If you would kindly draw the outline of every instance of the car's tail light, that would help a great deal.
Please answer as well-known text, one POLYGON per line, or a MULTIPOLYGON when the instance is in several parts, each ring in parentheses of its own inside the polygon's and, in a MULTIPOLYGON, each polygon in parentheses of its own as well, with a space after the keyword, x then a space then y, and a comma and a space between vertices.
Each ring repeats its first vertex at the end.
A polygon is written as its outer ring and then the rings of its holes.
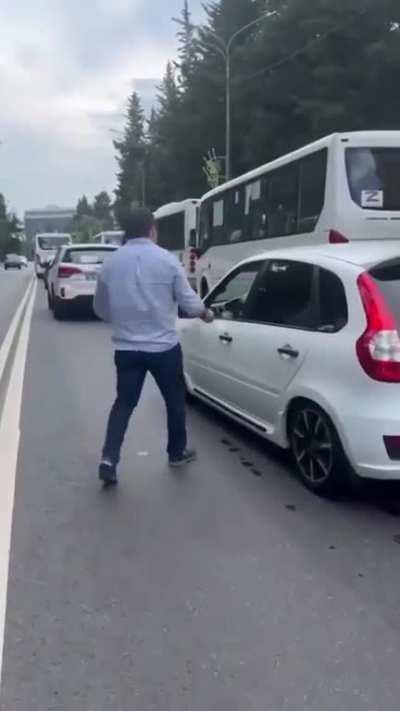
POLYGON ((329 235, 329 243, 332 244, 340 244, 349 243, 349 239, 344 235, 340 232, 336 230, 330 230, 329 235))
POLYGON ((389 458, 394 461, 400 461, 400 436, 396 435, 394 436, 384 436, 384 442, 389 458))
POLYGON ((61 265, 58 269, 58 278, 60 279, 64 279, 82 275, 82 271, 78 268, 74 266, 65 265, 61 265))
POLYGON ((373 278, 367 273, 363 273, 358 280, 358 286, 367 319, 367 329, 357 342, 356 347, 359 361, 364 370, 372 379, 383 382, 400 383, 400 339, 397 322, 373 278))

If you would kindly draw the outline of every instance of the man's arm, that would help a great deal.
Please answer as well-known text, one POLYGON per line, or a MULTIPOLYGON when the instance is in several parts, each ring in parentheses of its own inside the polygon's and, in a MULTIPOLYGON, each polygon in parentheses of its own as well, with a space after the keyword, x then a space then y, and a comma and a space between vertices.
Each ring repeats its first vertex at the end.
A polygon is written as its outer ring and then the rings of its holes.
POLYGON ((101 272, 98 278, 96 291, 94 299, 94 310, 97 316, 104 321, 107 322, 111 321, 109 298, 107 285, 104 279, 104 275, 101 272))
POLYGON ((205 308, 204 304, 200 297, 195 292, 190 285, 184 272, 181 265, 177 264, 176 273, 174 279, 174 298, 183 313, 189 318, 201 318, 207 322, 212 321, 212 313, 209 309, 205 308))

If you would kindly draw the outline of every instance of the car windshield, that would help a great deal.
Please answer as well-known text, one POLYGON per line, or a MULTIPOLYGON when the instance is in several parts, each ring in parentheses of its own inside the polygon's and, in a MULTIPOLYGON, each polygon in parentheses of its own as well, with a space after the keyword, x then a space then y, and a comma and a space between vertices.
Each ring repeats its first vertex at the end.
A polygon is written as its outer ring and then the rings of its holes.
POLYGON ((352 198, 359 206, 365 209, 400 211, 400 148, 347 148, 346 153, 346 162, 349 185, 352 198))
POLYGON ((60 246, 67 245, 71 242, 69 237, 39 237, 38 240, 38 245, 40 249, 45 250, 52 250, 56 249, 60 246))
POLYGON ((111 249, 102 249, 99 248, 95 249, 71 249, 66 252, 62 260, 64 263, 68 263, 84 265, 99 265, 103 264, 105 260, 111 256, 115 250, 111 249))
POLYGON ((396 318, 399 325, 400 325, 400 258, 398 258, 375 266, 370 272, 378 286, 393 314, 396 318))

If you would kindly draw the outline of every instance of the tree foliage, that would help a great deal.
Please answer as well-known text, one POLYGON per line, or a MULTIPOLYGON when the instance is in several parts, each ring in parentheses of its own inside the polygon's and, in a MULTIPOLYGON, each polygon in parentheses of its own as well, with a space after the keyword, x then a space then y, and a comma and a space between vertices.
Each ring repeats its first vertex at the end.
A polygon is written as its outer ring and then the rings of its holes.
POLYGON ((145 201, 145 186, 146 154, 147 148, 145 130, 145 115, 138 94, 134 91, 128 100, 125 129, 122 138, 114 141, 114 146, 117 152, 117 159, 119 170, 117 177, 117 183, 115 209, 117 219, 120 209, 135 202, 140 203, 145 201))
POLYGON ((22 227, 16 215, 7 211, 7 205, 3 194, 0 193, 0 261, 4 261, 4 257, 7 253, 20 254, 24 254, 24 244, 22 227))
POLYGON ((225 149, 225 67, 220 48, 239 30, 260 17, 260 21, 238 35, 232 44, 232 166, 234 174, 240 174, 292 149, 332 132, 369 129, 400 129, 400 2, 392 0, 279 0, 212 0, 206 6, 206 22, 201 28, 192 25, 189 0, 184 0, 182 13, 178 20, 178 58, 175 65, 169 63, 159 91, 158 102, 147 124, 137 94, 130 98, 124 139, 116 144, 120 169, 116 202, 140 201, 143 197, 143 165, 145 169, 147 201, 153 207, 169 201, 199 196, 208 189, 203 167, 205 155, 213 148, 222 157, 225 149))
POLYGON ((86 196, 82 196, 78 201, 74 218, 73 229, 75 240, 79 242, 90 242, 95 235, 101 232, 112 229, 114 223, 111 197, 104 191, 95 196, 93 205, 90 204, 86 196))

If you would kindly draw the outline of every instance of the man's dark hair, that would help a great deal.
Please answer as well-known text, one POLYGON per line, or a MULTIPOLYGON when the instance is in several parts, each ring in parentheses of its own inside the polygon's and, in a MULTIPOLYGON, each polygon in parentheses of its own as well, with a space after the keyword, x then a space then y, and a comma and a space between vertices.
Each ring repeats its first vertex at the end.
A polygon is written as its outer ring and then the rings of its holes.
POLYGON ((124 208, 120 209, 118 217, 121 228, 125 233, 125 241, 142 237, 149 237, 152 229, 155 223, 154 215, 147 207, 132 207, 130 208, 124 208))

